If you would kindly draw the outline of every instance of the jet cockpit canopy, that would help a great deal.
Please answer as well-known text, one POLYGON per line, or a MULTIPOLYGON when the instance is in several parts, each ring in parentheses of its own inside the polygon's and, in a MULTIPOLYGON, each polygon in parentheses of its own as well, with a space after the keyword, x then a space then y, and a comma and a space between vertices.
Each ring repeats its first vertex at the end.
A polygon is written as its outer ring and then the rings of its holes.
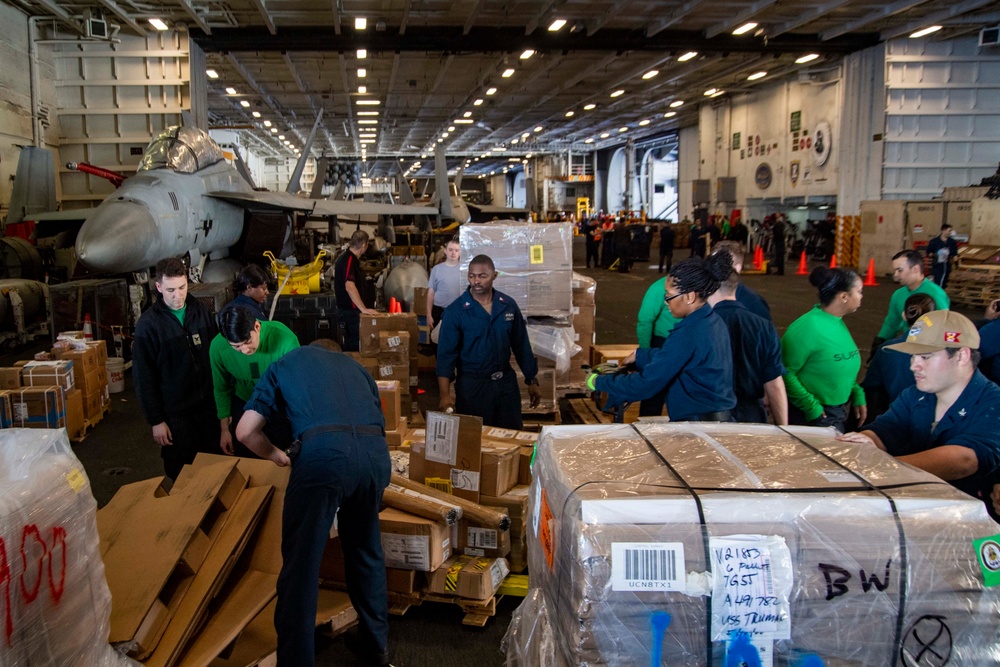
POLYGON ((156 135, 148 146, 138 167, 138 172, 167 168, 180 173, 193 173, 225 159, 220 147, 205 131, 189 126, 171 126, 156 135))

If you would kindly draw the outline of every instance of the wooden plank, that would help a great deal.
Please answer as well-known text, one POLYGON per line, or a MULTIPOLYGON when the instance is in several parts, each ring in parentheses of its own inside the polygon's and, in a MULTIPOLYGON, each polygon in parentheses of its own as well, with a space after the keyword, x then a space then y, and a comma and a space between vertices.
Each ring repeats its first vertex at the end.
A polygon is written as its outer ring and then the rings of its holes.
MULTIPOLYGON (((174 613, 190 581, 183 582, 178 565, 219 496, 235 485, 242 489, 247 479, 237 470, 235 459, 189 473, 186 484, 175 487, 169 495, 163 495, 161 485, 139 482, 141 493, 126 492, 127 499, 134 502, 128 507, 116 502, 111 513, 105 516, 103 530, 101 514, 112 507, 112 502, 98 514, 99 533, 108 543, 102 544, 106 578, 112 595, 109 643, 134 642, 138 630, 158 599, 174 613)), ((162 629, 145 637, 135 654, 146 655, 157 642, 162 629)))
POLYGON ((145 663, 148 667, 171 667, 177 663, 183 650, 204 618, 211 600, 216 596, 247 544, 262 515, 274 488, 269 486, 261 486, 245 490, 230 511, 218 539, 211 545, 203 565, 198 571, 188 591, 170 622, 156 649, 145 663))

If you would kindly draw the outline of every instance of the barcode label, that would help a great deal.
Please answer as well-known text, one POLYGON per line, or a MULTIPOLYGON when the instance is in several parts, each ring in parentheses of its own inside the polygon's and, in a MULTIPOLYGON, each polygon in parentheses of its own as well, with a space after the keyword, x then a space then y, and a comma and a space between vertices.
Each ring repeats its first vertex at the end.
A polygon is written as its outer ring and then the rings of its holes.
POLYGON ((427 416, 425 452, 426 460, 455 466, 457 460, 458 438, 460 419, 457 415, 448 415, 436 412, 429 412, 427 416))
POLYGON ((389 348, 393 348, 397 347, 401 345, 401 338, 398 336, 392 336, 387 339, 387 344, 389 348))
POLYGON ((612 591, 682 591, 685 577, 683 543, 612 543, 612 591))
POLYGON ((429 538, 425 536, 414 536, 385 533, 381 533, 381 539, 386 566, 404 569, 425 570, 430 566, 429 538))
POLYGON ((492 529, 477 528, 469 527, 467 537, 467 546, 474 548, 496 549, 498 544, 497 535, 497 531, 492 529))
POLYGON ((453 490, 450 479, 429 477, 424 479, 424 484, 429 487, 446 493, 451 494, 453 490))

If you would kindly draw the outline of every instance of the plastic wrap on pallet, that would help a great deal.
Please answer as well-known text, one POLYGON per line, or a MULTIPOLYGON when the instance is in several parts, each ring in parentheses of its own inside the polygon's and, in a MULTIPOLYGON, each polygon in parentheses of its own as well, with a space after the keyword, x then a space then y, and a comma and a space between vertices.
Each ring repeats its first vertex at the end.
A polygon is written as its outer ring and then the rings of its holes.
POLYGON ((96 505, 88 479, 63 430, 9 429, 0 432, 0 570, 3 574, 1 605, 5 606, 4 638, 0 643, 0 664, 9 667, 44 665, 55 667, 103 667, 139 665, 114 651, 107 642, 110 625, 111 597, 104 574, 96 522, 96 505))
POLYGON ((933 476, 901 463, 873 447, 836 441, 832 430, 735 424, 643 424, 546 427, 540 437, 529 496, 529 563, 532 591, 507 632, 508 664, 708 666, 753 653, 763 664, 794 665, 813 655, 828 667, 943 664, 968 665, 1000 664, 1000 587, 987 587, 973 541, 998 534, 1000 527, 987 516, 983 503, 933 476), (556 654, 548 661, 537 636, 554 637, 556 654), (932 650, 943 662, 926 663, 932 650))
POLYGON ((533 324, 527 324, 527 330, 532 350, 535 355, 547 358, 555 362, 557 373, 567 373, 570 367, 572 357, 582 349, 575 342, 575 333, 572 326, 562 327, 556 327, 533 324))

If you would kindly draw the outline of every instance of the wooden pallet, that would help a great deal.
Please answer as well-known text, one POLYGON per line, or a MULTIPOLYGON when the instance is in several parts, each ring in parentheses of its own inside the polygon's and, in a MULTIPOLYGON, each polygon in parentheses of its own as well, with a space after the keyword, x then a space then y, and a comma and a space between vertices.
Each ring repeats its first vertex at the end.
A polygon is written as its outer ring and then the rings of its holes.
POLYGON ((84 419, 83 428, 74 436, 69 439, 74 443, 81 443, 90 433, 96 425, 100 423, 106 415, 110 413, 110 403, 103 407, 101 412, 94 419, 84 419))
POLYGON ((423 592, 418 592, 411 594, 404 594, 388 592, 389 614, 403 616, 412 606, 419 606, 425 602, 432 602, 459 606, 465 614, 462 624, 477 627, 484 627, 490 618, 496 615, 496 604, 503 595, 495 595, 487 600, 481 601, 423 592))
POLYGON ((591 425, 610 423, 613 421, 611 415, 600 411, 596 406, 592 400, 585 398, 575 398, 568 401, 572 414, 569 418, 575 423, 591 425))

